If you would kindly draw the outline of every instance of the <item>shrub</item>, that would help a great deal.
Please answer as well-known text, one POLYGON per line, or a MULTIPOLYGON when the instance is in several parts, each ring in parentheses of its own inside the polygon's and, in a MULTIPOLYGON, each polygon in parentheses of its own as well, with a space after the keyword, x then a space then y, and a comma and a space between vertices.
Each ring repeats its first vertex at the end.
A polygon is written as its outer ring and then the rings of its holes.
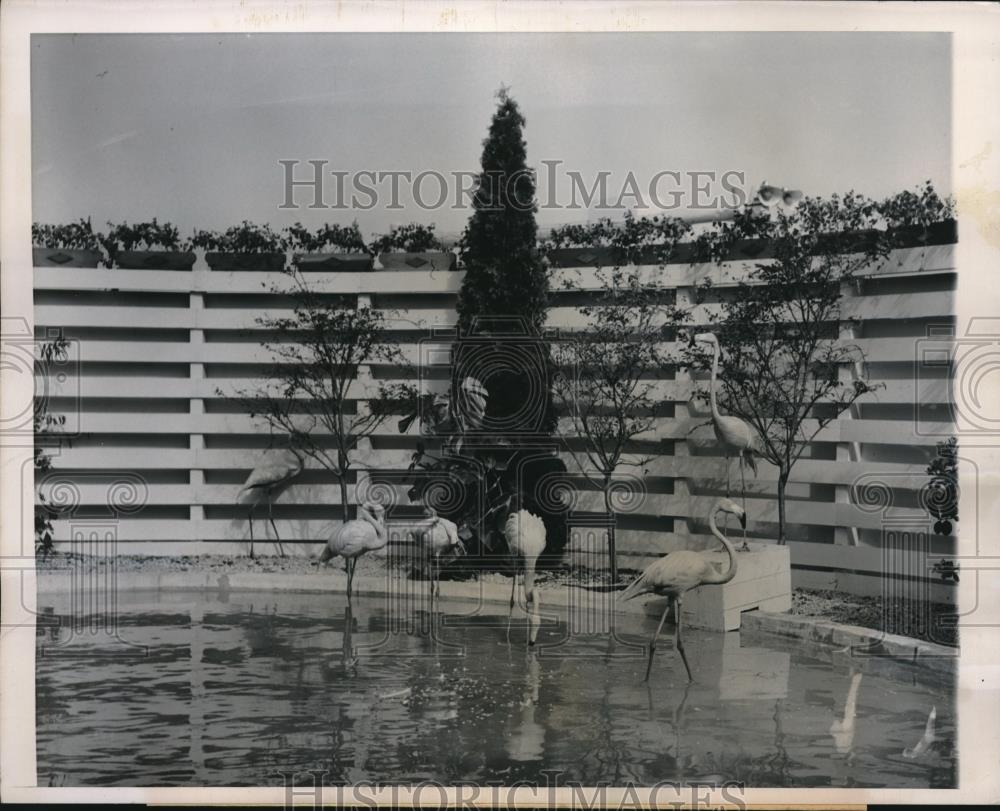
POLYGON ((443 245, 434 233, 435 229, 434 223, 428 226, 412 223, 407 225, 393 226, 388 234, 380 235, 372 242, 371 249, 373 253, 394 252, 423 252, 443 249, 443 245))
POLYGON ((186 240, 181 244, 178 229, 170 223, 159 223, 155 217, 149 222, 137 223, 131 226, 126 222, 116 225, 108 221, 109 230, 107 234, 101 236, 100 240, 106 251, 110 262, 114 262, 121 251, 146 250, 160 249, 170 251, 184 251, 190 249, 190 241, 186 240))
POLYGON ((207 251, 234 253, 276 253, 285 251, 285 241, 280 235, 273 232, 268 225, 257 225, 245 220, 240 225, 231 227, 223 233, 199 230, 191 240, 191 246, 203 248, 207 251))
POLYGON ((73 250, 87 250, 100 252, 100 235, 94 233, 89 219, 82 219, 77 222, 63 225, 56 225, 33 223, 32 228, 32 239, 33 245, 43 248, 73 250))
POLYGON ((343 226, 335 224, 326 224, 313 232, 299 222, 285 229, 285 243, 294 251, 302 253, 316 253, 323 252, 328 248, 340 249, 329 252, 366 253, 368 249, 356 221, 349 226, 343 226))

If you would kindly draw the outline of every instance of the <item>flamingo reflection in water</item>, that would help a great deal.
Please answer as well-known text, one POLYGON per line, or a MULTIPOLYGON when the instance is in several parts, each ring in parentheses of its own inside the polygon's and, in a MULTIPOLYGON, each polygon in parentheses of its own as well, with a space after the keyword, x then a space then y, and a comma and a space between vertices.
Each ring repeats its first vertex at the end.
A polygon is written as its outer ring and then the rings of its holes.
POLYGON ((902 757, 909 759, 917 759, 923 756, 931 747, 937 739, 936 730, 936 706, 932 706, 927 719, 924 732, 922 738, 911 748, 909 747, 903 750, 902 757))
POLYGON ((857 710, 857 698, 863 675, 863 672, 855 672, 852 676, 844 707, 843 717, 835 720, 831 725, 830 732, 834 739, 834 744, 837 752, 841 754, 849 754, 852 748, 855 731, 855 722, 857 710))

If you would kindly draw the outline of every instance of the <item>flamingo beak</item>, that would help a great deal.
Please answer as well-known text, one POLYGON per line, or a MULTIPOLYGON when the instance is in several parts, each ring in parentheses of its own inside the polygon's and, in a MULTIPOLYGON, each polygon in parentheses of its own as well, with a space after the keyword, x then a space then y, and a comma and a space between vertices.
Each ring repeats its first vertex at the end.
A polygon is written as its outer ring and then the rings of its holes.
POLYGON ((689 334, 688 340, 688 344, 689 348, 694 348, 696 343, 693 331, 692 333, 689 334))
POLYGON ((747 517, 745 512, 741 512, 739 518, 742 529, 746 529, 747 523, 747 517))

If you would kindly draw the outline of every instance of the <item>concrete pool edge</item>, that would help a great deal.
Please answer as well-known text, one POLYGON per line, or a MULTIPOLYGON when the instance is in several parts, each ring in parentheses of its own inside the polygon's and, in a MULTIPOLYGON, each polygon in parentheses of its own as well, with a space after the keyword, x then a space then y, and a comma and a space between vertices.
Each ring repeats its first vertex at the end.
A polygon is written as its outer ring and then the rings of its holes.
POLYGON ((942 675, 950 676, 955 674, 955 667, 959 658, 959 649, 900 635, 890 634, 880 630, 834 622, 820 617, 767 612, 749 612, 742 617, 743 628, 753 631, 760 631, 842 649, 851 648, 852 654, 864 657, 885 657, 942 675))
MULTIPOLYGON (((842 624, 818 617, 755 610, 746 612, 741 616, 742 628, 751 631, 760 631, 834 647, 857 649, 859 655, 886 657, 943 675, 952 675, 959 655, 958 649, 864 627, 842 624)), ((114 589, 122 591, 153 591, 278 592, 343 595, 346 589, 346 575, 337 569, 306 574, 257 573, 247 572, 217 573, 190 571, 162 572, 117 572, 114 577, 114 589)), ((511 595, 510 585, 480 581, 441 581, 441 597, 452 600, 477 601, 507 605, 511 595)), ((354 594, 380 596, 399 595, 402 589, 425 594, 428 583, 396 575, 377 577, 358 575, 354 579, 354 594)), ((84 586, 90 579, 78 573, 39 571, 36 578, 37 595, 70 594, 84 586)), ((570 587, 538 586, 541 608, 569 609, 581 607, 581 590, 570 587)), ((618 604, 615 609, 622 613, 636 615, 658 615, 664 605, 664 597, 618 604)), ((98 577, 96 585, 109 585, 105 577, 98 577)), ((606 592, 583 592, 595 596, 611 596, 606 592)))

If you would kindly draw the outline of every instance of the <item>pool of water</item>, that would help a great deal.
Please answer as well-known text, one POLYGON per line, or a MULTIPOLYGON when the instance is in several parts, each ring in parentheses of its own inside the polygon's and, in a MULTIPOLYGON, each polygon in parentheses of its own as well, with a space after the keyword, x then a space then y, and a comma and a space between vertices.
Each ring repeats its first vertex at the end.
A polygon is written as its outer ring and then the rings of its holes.
POLYGON ((41 597, 36 676, 38 785, 183 786, 280 785, 288 772, 325 772, 326 783, 443 781, 564 782, 652 785, 660 781, 707 783, 741 782, 750 787, 953 787, 957 780, 954 680, 875 657, 859 657, 762 634, 686 632, 685 645, 696 682, 688 686, 667 625, 646 685, 644 644, 655 626, 654 618, 616 616, 613 634, 591 615, 546 616, 535 650, 526 648, 522 614, 506 642, 506 608, 498 605, 445 604, 432 628, 429 613, 376 597, 358 597, 349 612, 340 596, 298 594, 123 593, 119 598, 116 637, 85 627, 74 634, 66 600, 41 597), (936 708, 935 738, 920 744, 931 707, 936 708))

